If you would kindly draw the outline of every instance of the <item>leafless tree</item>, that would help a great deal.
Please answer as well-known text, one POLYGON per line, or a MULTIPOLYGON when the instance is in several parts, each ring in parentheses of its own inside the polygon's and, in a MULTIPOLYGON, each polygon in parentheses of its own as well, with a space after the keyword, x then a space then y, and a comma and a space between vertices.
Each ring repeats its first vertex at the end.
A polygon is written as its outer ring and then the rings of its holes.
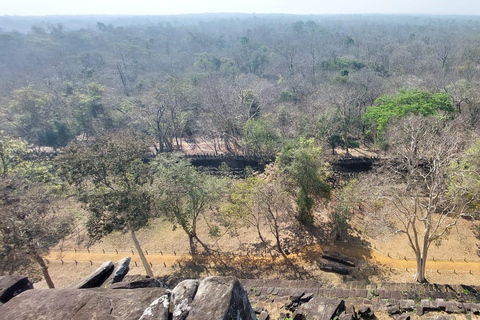
POLYGON ((394 234, 405 234, 408 240, 408 244, 415 254, 417 265, 415 279, 419 282, 426 282, 425 273, 428 251, 432 243, 438 243, 457 222, 460 215, 468 207, 469 201, 459 201, 463 186, 456 184, 449 171, 452 162, 456 160, 464 149, 468 139, 452 124, 446 124, 437 118, 412 116, 400 120, 392 126, 386 135, 391 148, 392 160, 377 175, 377 182, 381 181, 376 190, 376 197, 385 200, 393 207, 392 213, 385 215, 385 221, 389 221, 393 227, 394 234))

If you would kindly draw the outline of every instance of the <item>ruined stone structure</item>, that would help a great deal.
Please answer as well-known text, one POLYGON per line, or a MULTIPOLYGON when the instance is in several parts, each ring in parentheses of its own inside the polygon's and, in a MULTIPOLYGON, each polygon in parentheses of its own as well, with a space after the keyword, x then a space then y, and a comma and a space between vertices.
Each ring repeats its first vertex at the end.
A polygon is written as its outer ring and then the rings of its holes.
POLYGON ((33 285, 26 277, 12 276, 0 277, 0 319, 114 319, 215 320, 240 319, 245 320, 270 319, 269 308, 275 304, 281 306, 280 319, 354 320, 359 319, 374 319, 376 314, 386 314, 397 320, 408 320, 412 314, 437 320, 450 319, 454 314, 480 315, 480 287, 463 285, 446 285, 403 283, 387 283, 377 284, 361 282, 347 282, 339 286, 328 285, 312 280, 283 280, 237 279, 233 277, 210 277, 203 279, 179 279, 170 277, 154 278, 127 275, 130 259, 126 258, 114 264, 110 261, 106 262, 93 273, 66 289, 33 290, 33 285))

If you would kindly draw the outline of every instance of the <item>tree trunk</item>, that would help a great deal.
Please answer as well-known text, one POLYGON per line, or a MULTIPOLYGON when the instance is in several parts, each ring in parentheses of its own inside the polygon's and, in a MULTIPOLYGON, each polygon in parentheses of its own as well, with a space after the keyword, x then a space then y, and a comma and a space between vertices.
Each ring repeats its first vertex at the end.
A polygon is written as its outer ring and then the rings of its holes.
POLYGON ((275 236, 277 248, 280 253, 286 261, 288 261, 290 260, 287 256, 281 245, 280 237, 277 230, 277 233, 276 231, 275 236))
POLYGON ((348 132, 346 128, 346 124, 343 125, 345 125, 344 132, 344 136, 345 146, 346 154, 344 155, 349 156, 349 152, 348 139, 348 132))
POLYGON ((136 237, 135 232, 132 225, 129 222, 129 228, 131 233, 132 239, 134 243, 136 249, 139 255, 148 277, 154 277, 153 273, 149 264, 145 257, 145 256, 136 237))
POLYGON ((43 275, 49 288, 53 289, 54 288, 55 288, 54 284, 49 274, 47 264, 46 266, 45 262, 42 257, 36 254, 35 253, 34 258, 38 263, 40 266, 42 270, 43 275))
POLYGON ((422 257, 422 255, 421 254, 417 254, 416 257, 416 261, 417 265, 415 279, 418 282, 422 283, 426 283, 427 282, 425 274, 426 266, 426 257, 422 257))
POLYGON ((195 240, 195 236, 191 233, 188 233, 190 249, 190 254, 191 252, 192 257, 196 256, 197 252, 196 251, 196 246, 194 240, 195 240))
POLYGON ((266 242, 261 233, 260 228, 260 224, 257 222, 255 226, 257 230, 258 235, 262 243, 265 243, 266 242))

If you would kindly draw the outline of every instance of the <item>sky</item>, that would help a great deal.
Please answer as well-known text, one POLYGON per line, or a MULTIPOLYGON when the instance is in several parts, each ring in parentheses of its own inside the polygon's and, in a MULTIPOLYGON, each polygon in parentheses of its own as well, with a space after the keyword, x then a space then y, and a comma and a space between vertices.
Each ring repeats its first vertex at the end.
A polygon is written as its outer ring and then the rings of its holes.
POLYGON ((480 15, 480 0, 474 0, 240 0, 113 0, 0 0, 0 15, 74 15, 97 14, 126 15, 161 15, 207 13, 277 13, 300 14, 359 14, 363 13, 406 14, 457 14, 480 15))

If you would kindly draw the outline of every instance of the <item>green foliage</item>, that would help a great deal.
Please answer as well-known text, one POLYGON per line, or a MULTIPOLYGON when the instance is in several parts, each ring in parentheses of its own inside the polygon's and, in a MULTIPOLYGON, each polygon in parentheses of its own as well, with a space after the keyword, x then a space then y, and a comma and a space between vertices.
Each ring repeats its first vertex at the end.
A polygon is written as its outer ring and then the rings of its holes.
POLYGON ((5 176, 13 169, 17 167, 22 161, 23 156, 27 153, 26 144, 21 140, 7 135, 2 131, 0 131, 0 175, 5 176))
POLYGON ((60 189, 60 186, 54 173, 51 163, 39 159, 31 160, 25 160, 25 158, 31 157, 35 158, 34 152, 28 150, 26 143, 19 139, 6 135, 4 132, 0 131, 0 176, 5 177, 11 174, 34 183, 47 183, 51 187, 55 189, 60 189))
POLYGON ((295 101, 295 95, 292 93, 288 91, 282 91, 279 95, 279 96, 278 100, 281 101, 285 102, 286 101, 295 101))
MULTIPOLYGON (((327 140, 328 145, 330 146, 332 150, 332 154, 334 154, 335 148, 338 147, 345 147, 346 145, 344 140, 340 135, 336 134, 335 134, 328 137, 327 140)), ((351 148, 357 148, 359 147, 359 143, 353 139, 349 138, 348 141, 348 147, 351 148)))
POLYGON ((71 128, 76 135, 84 134, 88 136, 92 135, 100 129, 111 126, 109 122, 110 118, 104 103, 104 95, 106 88, 98 83, 94 82, 87 84, 85 88, 80 88, 75 92, 67 97, 66 101, 71 113, 71 128))
POLYGON ((340 146, 344 146, 345 143, 343 139, 340 135, 336 134, 335 134, 328 137, 327 140, 328 145, 330 146, 332 150, 332 154, 334 154, 335 150, 336 147, 340 146))
POLYGON ((395 118, 400 118, 410 114, 426 116, 433 115, 438 115, 442 112, 450 113, 455 111, 452 106, 450 98, 447 94, 441 93, 432 94, 428 92, 415 89, 410 90, 401 90, 397 95, 385 95, 377 99, 374 106, 369 107, 363 117, 364 121, 368 123, 373 128, 375 128, 378 135, 382 136, 385 131, 388 124, 395 118))
POLYGON ((216 57, 212 54, 207 52, 202 52, 200 53, 195 53, 195 60, 194 64, 195 68, 196 68, 202 71, 209 72, 213 72, 218 71, 222 63, 221 60, 216 57))
POLYGON ((355 188, 357 187, 358 182, 355 178, 354 180, 349 181, 347 185, 342 188, 337 197, 336 205, 335 210, 333 214, 333 224, 338 238, 340 238, 346 234, 350 228, 349 222, 353 213, 353 209, 359 200, 355 192, 355 188))
POLYGON ((90 213, 87 224, 87 231, 93 240, 97 240, 114 231, 125 231, 132 228, 137 230, 145 226, 153 215, 150 209, 152 200, 149 188, 152 181, 152 176, 149 164, 145 161, 152 155, 142 135, 131 132, 120 132, 102 135, 93 141, 72 143, 65 149, 64 153, 55 159, 60 175, 78 190, 78 199, 83 202, 90 213))
POLYGON ((314 199, 310 196, 301 188, 297 191, 296 204, 297 204, 300 221, 306 225, 313 225, 314 221, 313 213, 314 199))
POLYGON ((212 238, 219 238, 221 236, 221 232, 219 226, 216 225, 212 226, 209 230, 209 236, 212 238))
POLYGON ((258 119, 251 119, 246 122, 244 129, 245 143, 246 143, 247 153, 260 157, 266 160, 269 160, 274 158, 278 150, 280 142, 280 138, 270 121, 266 118, 263 117, 258 119))
POLYGON ((236 61, 239 68, 242 72, 247 73, 252 73, 260 75, 268 61, 267 51, 266 47, 257 43, 253 41, 247 36, 243 36, 240 40, 240 46, 239 51, 236 57, 236 61))
POLYGON ((139 130, 145 130, 146 126, 149 133, 156 137, 159 152, 170 151, 176 148, 180 148, 180 138, 190 130, 189 126, 193 121, 194 110, 192 110, 192 98, 191 94, 193 89, 192 83, 188 80, 174 77, 168 77, 149 92, 148 98, 144 101, 143 115, 139 115, 138 110, 132 109, 132 117, 139 120, 138 127, 139 130))
POLYGON ((218 173, 222 176, 227 177, 231 175, 231 173, 232 169, 230 168, 226 162, 222 162, 218 168, 218 173))
POLYGON ((449 169, 450 181, 450 187, 451 193, 461 192, 459 202, 467 204, 467 210, 478 216, 477 212, 480 207, 480 138, 467 150, 465 152, 461 160, 452 162, 449 169))
POLYGON ((9 104, 7 112, 12 120, 12 123, 18 135, 31 143, 42 146, 60 147, 65 145, 73 136, 66 122, 68 118, 65 114, 65 108, 62 109, 58 102, 53 95, 35 89, 31 86, 16 90, 9 104))
POLYGON ((326 166, 322 159, 322 151, 321 147, 315 147, 313 139, 300 138, 297 143, 290 143, 283 149, 278 158, 278 165, 282 173, 296 188, 296 199, 300 220, 306 224, 313 224, 313 216, 312 214, 314 202, 314 196, 320 196, 326 198, 330 197, 330 187, 326 181, 327 175, 327 171, 326 166))
MULTIPOLYGON (((24 142, 6 135, 0 131, 0 156, 2 164, 0 179, 0 273, 5 272, 30 273, 29 267, 35 262, 42 261, 40 257, 71 231, 72 221, 71 217, 61 215, 54 209, 56 202, 60 196, 60 187, 50 165, 39 160, 25 160, 28 151, 24 142)), ((43 264, 44 274, 46 271, 43 264)))
POLYGON ((346 71, 348 76, 348 69, 355 70, 359 70, 365 67, 365 64, 362 63, 349 58, 343 57, 339 57, 332 60, 326 60, 321 62, 321 67, 323 70, 334 71, 339 71, 343 72, 346 71))
POLYGON ((244 219, 250 215, 255 204, 254 194, 258 188, 263 182, 260 178, 253 176, 255 177, 249 177, 237 183, 232 184, 231 188, 229 192, 229 201, 221 206, 221 212, 228 216, 238 220, 244 219))
POLYGON ((28 180, 28 178, 17 172, 0 179, 0 272, 5 271, 11 272, 15 270, 21 272, 43 255, 47 253, 49 249, 58 243, 62 238, 70 233, 72 225, 72 218, 65 216, 61 216, 53 209, 58 190, 51 185, 46 183, 28 180))
POLYGON ((234 78, 240 71, 234 61, 231 60, 227 58, 222 58, 219 72, 225 77, 228 78, 234 78))
POLYGON ((195 255, 196 247, 193 241, 195 240, 199 241, 197 234, 197 223, 199 218, 207 209, 215 204, 223 193, 225 186, 226 180, 209 175, 205 173, 199 172, 186 160, 164 155, 159 155, 155 160, 153 165, 154 169, 155 182, 154 187, 155 207, 157 211, 167 217, 174 225, 178 225, 186 232, 190 239, 191 253, 195 255))

